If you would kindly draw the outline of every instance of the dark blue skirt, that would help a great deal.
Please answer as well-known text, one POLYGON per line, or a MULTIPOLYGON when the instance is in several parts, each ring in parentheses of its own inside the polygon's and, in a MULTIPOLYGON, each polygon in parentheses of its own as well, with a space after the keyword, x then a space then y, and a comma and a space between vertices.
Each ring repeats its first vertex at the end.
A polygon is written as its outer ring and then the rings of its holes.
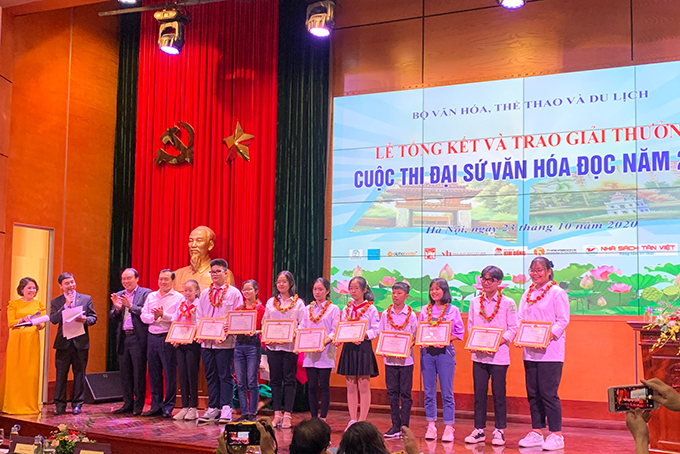
POLYGON ((377 377, 379 373, 378 367, 375 355, 372 348, 372 344, 370 340, 365 340, 359 345, 352 343, 344 343, 338 364, 337 374, 347 376, 364 376, 377 377))

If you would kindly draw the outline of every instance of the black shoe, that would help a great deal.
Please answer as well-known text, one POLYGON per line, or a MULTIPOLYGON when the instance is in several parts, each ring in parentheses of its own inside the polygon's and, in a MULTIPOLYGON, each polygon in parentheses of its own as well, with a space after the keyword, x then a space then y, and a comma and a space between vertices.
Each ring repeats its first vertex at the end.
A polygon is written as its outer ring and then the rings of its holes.
POLYGON ((72 408, 72 413, 73 415, 77 415, 81 414, 82 411, 81 406, 76 406, 72 408))
POLYGON ((156 410, 149 410, 145 412, 141 413, 141 416, 147 417, 160 416, 163 414, 163 411, 160 409, 156 410))
POLYGON ((121 407, 117 409, 112 411, 112 414, 126 414, 133 413, 133 412, 132 408, 126 407, 121 407))
POLYGON ((384 434, 384 438, 390 439, 397 438, 400 436, 401 432, 400 428, 396 427, 392 427, 384 434))
POLYGON ((248 415, 248 417, 247 421, 252 422, 256 422, 257 420, 257 415, 248 415))
POLYGON ((133 414, 133 416, 141 416, 143 411, 143 409, 136 409, 132 412, 133 414))
POLYGON ((243 414, 237 419, 233 422, 246 422, 250 421, 250 415, 247 414, 243 414))
POLYGON ((172 416, 172 411, 163 411, 162 413, 162 417, 165 418, 171 418, 172 416))
POLYGON ((53 413, 55 416, 64 415, 66 412, 65 408, 56 408, 53 413))

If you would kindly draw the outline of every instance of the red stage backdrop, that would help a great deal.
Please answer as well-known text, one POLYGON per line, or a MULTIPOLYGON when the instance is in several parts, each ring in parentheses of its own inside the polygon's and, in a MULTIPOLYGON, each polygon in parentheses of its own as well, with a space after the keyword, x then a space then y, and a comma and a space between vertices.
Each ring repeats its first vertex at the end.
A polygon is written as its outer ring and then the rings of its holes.
MULTIPOLYGON (((176 269, 188 265, 188 235, 197 225, 207 225, 216 232, 217 240, 211 256, 226 258, 239 286, 244 279, 259 280, 261 299, 269 295, 271 282, 274 188, 276 156, 277 61, 278 0, 260 0, 250 2, 232 1, 188 7, 191 22, 185 29, 186 42, 180 54, 172 57, 160 51, 157 45, 158 25, 151 12, 142 13, 141 26, 132 261, 144 285, 157 289, 157 273, 164 268, 176 269), (178 121, 187 122, 195 128, 195 151, 193 164, 170 165, 166 163, 159 166, 154 163, 156 152, 162 145, 159 137, 178 121), (237 120, 245 132, 256 136, 250 147, 251 162, 238 158, 226 164, 228 149, 221 141, 234 133, 237 120)), ((188 135, 182 130, 182 141, 188 145, 188 135)))

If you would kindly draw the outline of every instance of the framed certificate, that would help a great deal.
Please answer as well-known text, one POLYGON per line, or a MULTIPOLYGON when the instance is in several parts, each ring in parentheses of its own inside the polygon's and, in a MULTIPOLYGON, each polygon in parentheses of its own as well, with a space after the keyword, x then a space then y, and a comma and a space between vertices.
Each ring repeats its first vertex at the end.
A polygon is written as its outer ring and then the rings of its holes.
POLYGON ((262 340, 264 342, 285 343, 289 343, 293 341, 294 330, 296 326, 296 320, 263 320, 262 333, 263 331, 262 340))
POLYGON ((552 334, 551 330, 552 326, 552 322, 534 321, 522 321, 519 325, 514 342, 517 346, 525 347, 546 348, 550 340, 552 334))
POLYGON ((334 342, 361 342, 364 340, 366 331, 368 326, 368 320, 360 320, 358 321, 343 321, 338 323, 335 333, 334 342))
POLYGON ((503 337, 502 337, 504 330, 501 328, 493 328, 473 326, 470 331, 465 348, 464 349, 491 352, 496 352, 501 344, 503 337))
POLYGON ((412 339, 412 333, 394 332, 384 331, 380 333, 376 350, 376 354, 404 358, 408 357, 410 354, 412 339))
POLYGON ((201 318, 198 325, 196 336, 196 338, 204 340, 211 340, 221 342, 225 339, 226 335, 224 331, 224 325, 225 319, 221 318, 201 318))
POLYGON ((241 310, 237 311, 228 311, 226 315, 228 323, 228 334, 247 334, 256 331, 257 311, 255 310, 241 310))
POLYGON ((326 336, 325 328, 311 328, 307 329, 302 329, 298 330, 295 341, 295 350, 301 352, 317 352, 323 349, 326 336))
POLYGON ((416 345, 421 346, 446 345, 450 344, 451 331, 452 327, 451 322, 447 321, 443 321, 437 327, 433 326, 428 322, 419 322, 418 325, 416 337, 416 345))
POLYGON ((165 341, 169 343, 186 344, 192 343, 195 337, 197 327, 195 323, 191 323, 179 322, 175 321, 171 325, 167 336, 165 341))

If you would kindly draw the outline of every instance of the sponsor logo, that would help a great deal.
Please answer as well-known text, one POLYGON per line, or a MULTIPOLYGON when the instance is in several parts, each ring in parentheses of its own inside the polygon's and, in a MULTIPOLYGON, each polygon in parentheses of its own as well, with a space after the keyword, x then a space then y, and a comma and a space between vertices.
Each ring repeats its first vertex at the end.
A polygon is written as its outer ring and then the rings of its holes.
POLYGON ((367 252, 367 256, 368 260, 380 260, 380 249, 368 249, 367 252))
POLYGON ((534 248, 533 253, 537 256, 542 256, 546 253, 545 249, 541 247, 536 247, 538 248, 534 248))
POLYGON ((350 249, 349 252, 349 258, 353 260, 359 260, 363 258, 363 250, 361 249, 350 249))
POLYGON ((497 247, 493 250, 495 255, 511 256, 522 256, 527 254, 526 247, 505 248, 497 247))
POLYGON ((654 244, 644 243, 642 244, 614 244, 590 246, 585 246, 584 249, 587 254, 607 253, 618 253, 622 255, 642 254, 645 255, 677 255, 678 251, 678 243, 670 243, 654 244))
POLYGON ((391 251, 387 253, 388 258, 389 257, 400 257, 413 256, 417 256, 417 251, 409 252, 393 252, 391 251))
POLYGON ((425 248, 424 251, 424 259, 427 260, 435 260, 436 258, 436 248, 425 248))

